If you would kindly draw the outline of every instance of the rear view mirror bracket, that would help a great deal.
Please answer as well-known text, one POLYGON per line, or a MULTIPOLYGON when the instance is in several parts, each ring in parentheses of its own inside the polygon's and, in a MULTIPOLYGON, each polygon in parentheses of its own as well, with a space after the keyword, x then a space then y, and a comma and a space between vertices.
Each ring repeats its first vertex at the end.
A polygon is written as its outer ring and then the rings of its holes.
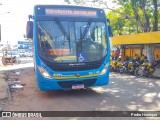
POLYGON ((29 19, 33 19, 33 16, 32 15, 28 15, 29 22, 31 20, 29 19))

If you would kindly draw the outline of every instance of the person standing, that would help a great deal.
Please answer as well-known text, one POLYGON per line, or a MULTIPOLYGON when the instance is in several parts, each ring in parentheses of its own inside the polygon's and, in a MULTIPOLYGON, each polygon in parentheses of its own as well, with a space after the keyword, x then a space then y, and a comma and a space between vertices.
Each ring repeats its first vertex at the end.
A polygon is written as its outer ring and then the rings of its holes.
POLYGON ((140 64, 142 64, 143 63, 145 58, 145 57, 143 53, 140 59, 140 64))
POLYGON ((114 55, 115 60, 119 59, 118 58, 119 53, 117 52, 119 51, 115 50, 114 55))
POLYGON ((111 60, 115 59, 114 58, 114 51, 112 51, 111 54, 111 60))

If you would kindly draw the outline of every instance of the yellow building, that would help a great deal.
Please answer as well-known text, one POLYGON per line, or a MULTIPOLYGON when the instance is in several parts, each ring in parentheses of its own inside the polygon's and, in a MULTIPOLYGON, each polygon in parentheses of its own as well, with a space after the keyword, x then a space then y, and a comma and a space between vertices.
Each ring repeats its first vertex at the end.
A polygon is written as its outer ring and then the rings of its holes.
POLYGON ((122 54, 121 52, 122 58, 125 54, 125 56, 134 57, 136 53, 137 54, 139 55, 137 56, 141 56, 143 54, 147 55, 147 51, 144 48, 145 45, 149 45, 147 46, 150 47, 150 45, 154 45, 154 57, 156 60, 157 54, 160 59, 160 31, 157 32, 151 32, 135 34, 127 35, 116 36, 112 38, 112 45, 115 46, 121 46, 122 50, 122 54))

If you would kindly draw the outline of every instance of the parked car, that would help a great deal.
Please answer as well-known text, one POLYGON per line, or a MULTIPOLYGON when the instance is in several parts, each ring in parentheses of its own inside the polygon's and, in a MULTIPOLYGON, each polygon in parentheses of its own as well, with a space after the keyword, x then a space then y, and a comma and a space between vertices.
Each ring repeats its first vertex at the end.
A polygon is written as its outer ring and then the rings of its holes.
POLYGON ((32 57, 33 55, 33 53, 31 52, 26 52, 26 56, 28 57, 32 57))
POLYGON ((24 52, 19 52, 20 57, 26 57, 26 53, 24 52))

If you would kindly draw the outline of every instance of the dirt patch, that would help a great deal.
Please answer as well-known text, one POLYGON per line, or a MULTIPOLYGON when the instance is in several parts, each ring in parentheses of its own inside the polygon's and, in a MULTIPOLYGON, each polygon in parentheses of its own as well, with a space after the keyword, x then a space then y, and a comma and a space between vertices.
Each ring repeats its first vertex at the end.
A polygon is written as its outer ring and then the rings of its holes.
MULTIPOLYGON (((12 70, 6 71, 1 71, 0 74, 0 106, 0 110, 13 110, 14 107, 14 110, 21 110, 16 108, 20 106, 11 106, 14 105, 12 104, 22 100, 20 99, 22 99, 27 97, 27 93, 26 95, 25 92, 24 87, 26 87, 25 90, 27 87, 31 89, 32 89, 32 86, 31 86, 28 87, 28 84, 30 85, 29 81, 28 80, 34 79, 33 81, 35 82, 34 72, 32 66, 31 68, 23 69, 12 70), (27 86, 26 85, 27 83, 27 86)), ((27 89, 27 91, 26 93, 29 91, 27 89)), ((30 97, 29 100, 27 101, 30 101, 30 97)), ((32 83, 30 84, 32 85, 32 83)), ((34 85, 36 85, 35 83, 34 85)))
POLYGON ((5 71, 1 71, 0 74, 0 111, 2 111, 5 107, 5 102, 7 101, 8 97, 7 90, 8 86, 7 79, 8 81, 8 76, 6 72, 5 71))

